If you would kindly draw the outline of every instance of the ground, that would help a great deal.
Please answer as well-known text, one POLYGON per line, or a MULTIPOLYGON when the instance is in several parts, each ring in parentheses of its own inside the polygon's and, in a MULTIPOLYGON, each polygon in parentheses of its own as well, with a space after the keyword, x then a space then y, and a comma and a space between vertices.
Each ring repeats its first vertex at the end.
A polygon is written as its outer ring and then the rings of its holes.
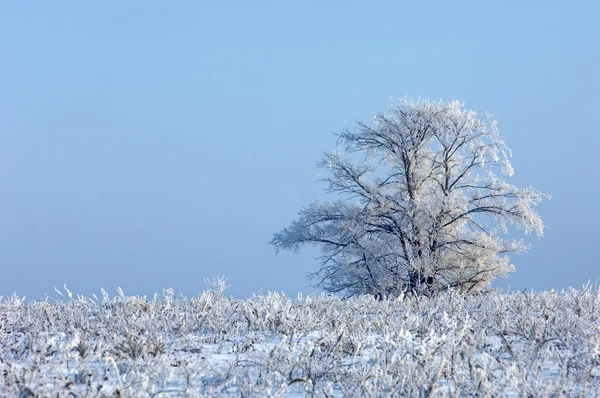
POLYGON ((125 296, 96 298, 74 297, 69 292, 62 298, 28 302, 16 296, 0 299, 0 396, 106 396, 144 397, 149 396, 374 396, 596 396, 600 390, 600 289, 589 288, 559 292, 490 293, 467 296, 449 291, 434 297, 408 297, 379 301, 367 296, 346 299, 318 296, 291 298, 274 293, 238 300, 226 296, 217 283, 195 298, 184 298, 169 290, 150 298, 125 296))

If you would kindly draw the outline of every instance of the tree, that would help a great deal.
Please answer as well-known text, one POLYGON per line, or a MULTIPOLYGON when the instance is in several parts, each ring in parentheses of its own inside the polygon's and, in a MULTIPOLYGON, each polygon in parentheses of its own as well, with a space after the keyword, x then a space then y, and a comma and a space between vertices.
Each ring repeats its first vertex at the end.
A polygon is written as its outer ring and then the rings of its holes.
POLYGON ((348 295, 371 294, 381 297, 396 296, 407 290, 427 294, 451 287, 467 292, 478 291, 488 286, 495 277, 502 276, 515 269, 507 253, 525 252, 528 246, 522 241, 508 237, 512 225, 528 234, 533 231, 541 238, 545 226, 534 208, 547 196, 531 187, 520 189, 504 181, 499 175, 511 176, 513 172, 509 159, 511 154, 498 132, 496 121, 487 113, 480 116, 457 101, 401 100, 393 102, 386 112, 378 113, 371 123, 357 122, 354 129, 344 129, 338 135, 338 142, 345 155, 339 151, 327 153, 317 165, 326 170, 327 192, 341 194, 339 201, 327 203, 314 202, 300 211, 298 219, 276 234, 270 242, 278 250, 297 250, 305 244, 321 246, 321 269, 310 276, 323 291, 348 295))

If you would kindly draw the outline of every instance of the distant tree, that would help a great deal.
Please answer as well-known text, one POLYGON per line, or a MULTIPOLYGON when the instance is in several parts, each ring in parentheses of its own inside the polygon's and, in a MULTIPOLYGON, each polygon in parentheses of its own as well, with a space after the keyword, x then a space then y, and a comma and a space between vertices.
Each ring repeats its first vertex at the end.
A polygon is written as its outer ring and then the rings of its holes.
POLYGON ((524 252, 527 248, 523 241, 508 238, 508 229, 511 224, 529 233, 534 232, 541 238, 545 225, 533 208, 546 196, 531 187, 520 189, 504 181, 498 174, 512 176, 513 170, 509 161, 510 152, 498 132, 496 121, 487 113, 480 116, 457 101, 401 100, 393 101, 387 112, 377 114, 371 123, 357 122, 354 129, 345 129, 338 134, 339 143, 346 156, 337 151, 326 154, 318 165, 328 171, 323 179, 328 185, 326 191, 342 194, 341 200, 329 203, 314 202, 299 213, 299 218, 274 236, 270 243, 278 250, 297 250, 304 244, 319 245, 322 251, 320 270, 310 276, 322 290, 348 295, 371 294, 381 297, 398 295, 407 290, 427 294, 451 287, 470 293, 489 286, 494 277, 503 276, 515 268, 506 254, 524 252))

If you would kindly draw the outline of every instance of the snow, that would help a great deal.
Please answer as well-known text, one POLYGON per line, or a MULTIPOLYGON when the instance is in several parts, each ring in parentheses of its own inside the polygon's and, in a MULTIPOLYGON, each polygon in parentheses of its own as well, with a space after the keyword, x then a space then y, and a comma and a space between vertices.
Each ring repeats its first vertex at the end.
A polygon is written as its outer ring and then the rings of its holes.
POLYGON ((130 397, 221 396, 437 396, 534 396, 561 395, 597 396, 600 386, 600 290, 594 292, 589 287, 579 291, 504 294, 499 292, 470 296, 449 292, 430 298, 405 297, 402 301, 377 301, 367 295, 345 300, 333 297, 300 297, 294 300, 279 294, 256 295, 245 300, 228 299, 219 291, 209 290, 194 298, 176 297, 171 289, 152 299, 120 295, 97 300, 82 297, 26 303, 16 296, 0 299, 0 396, 25 396, 28 391, 39 396, 126 396, 130 397))

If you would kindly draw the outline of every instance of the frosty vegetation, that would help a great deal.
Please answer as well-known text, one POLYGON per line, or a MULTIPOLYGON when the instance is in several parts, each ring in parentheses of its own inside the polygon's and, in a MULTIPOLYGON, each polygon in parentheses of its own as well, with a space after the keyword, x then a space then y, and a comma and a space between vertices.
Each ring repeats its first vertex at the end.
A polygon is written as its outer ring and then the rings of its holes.
POLYGON ((496 277, 505 275, 514 269, 507 254, 523 252, 527 247, 523 242, 507 236, 509 226, 543 236, 544 224, 534 208, 546 196, 532 188, 517 188, 499 177, 513 175, 513 170, 509 160, 510 152, 498 132, 495 121, 488 114, 481 115, 465 109, 459 101, 446 102, 414 101, 403 99, 393 103, 386 112, 377 114, 371 123, 358 122, 353 130, 347 129, 338 134, 341 150, 327 154, 319 164, 326 172, 327 192, 340 194, 340 200, 327 203, 315 202, 301 211, 297 220, 274 236, 271 242, 278 250, 296 250, 307 244, 320 246, 322 253, 320 270, 312 275, 322 290, 347 295, 370 294, 382 297, 396 297, 407 290, 427 295, 451 287, 467 292, 482 291, 496 277))
POLYGON ((74 297, 67 291, 62 298, 27 303, 17 296, 0 299, 0 395, 18 397, 174 397, 226 396, 245 397, 279 396, 420 397, 492 396, 595 396, 600 389, 600 289, 588 287, 578 291, 465 294, 449 291, 433 296, 401 296, 396 300, 378 300, 369 294, 346 299, 331 297, 299 297, 293 300, 276 292, 240 300, 225 297, 223 280, 217 281, 197 297, 186 299, 169 290, 150 299, 123 295, 99 298, 74 297))

